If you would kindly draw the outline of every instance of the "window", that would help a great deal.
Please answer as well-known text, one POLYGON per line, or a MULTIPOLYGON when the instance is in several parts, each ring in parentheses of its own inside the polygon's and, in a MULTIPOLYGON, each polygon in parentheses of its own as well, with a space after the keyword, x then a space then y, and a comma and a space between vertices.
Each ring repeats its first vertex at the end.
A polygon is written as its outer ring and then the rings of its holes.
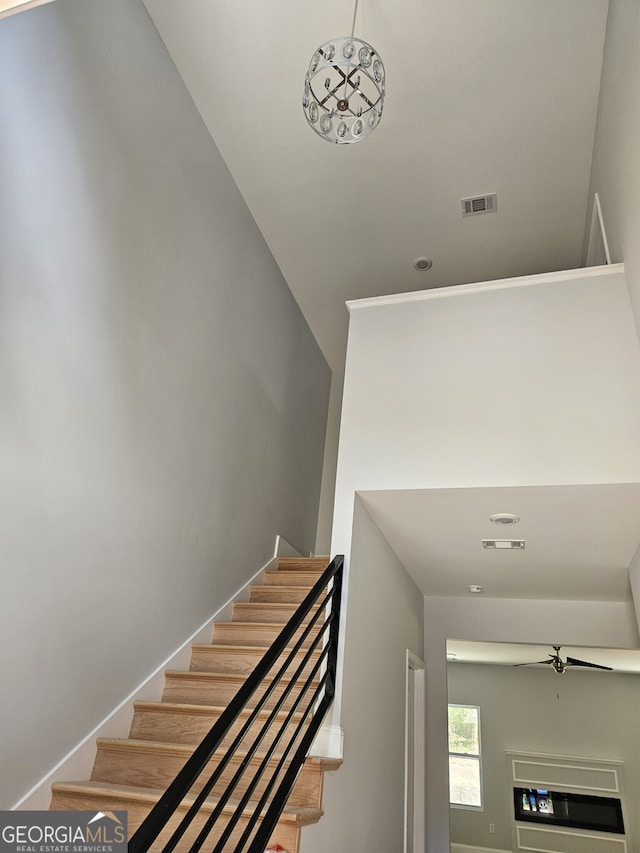
POLYGON ((482 784, 480 730, 480 707, 450 704, 448 708, 449 777, 450 783, 450 805, 460 807, 482 809, 482 784))

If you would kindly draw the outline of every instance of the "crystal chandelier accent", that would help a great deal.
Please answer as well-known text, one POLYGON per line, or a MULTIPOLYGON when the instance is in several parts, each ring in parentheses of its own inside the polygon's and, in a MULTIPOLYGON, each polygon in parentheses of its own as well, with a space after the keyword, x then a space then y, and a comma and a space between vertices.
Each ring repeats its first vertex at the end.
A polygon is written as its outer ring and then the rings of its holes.
POLYGON ((369 43, 354 37, 358 0, 356 1, 351 35, 330 40, 321 45, 313 54, 305 79, 303 106, 305 116, 312 129, 321 137, 333 143, 344 144, 357 142, 369 136, 380 122, 384 103, 386 79, 384 65, 377 51, 369 43))

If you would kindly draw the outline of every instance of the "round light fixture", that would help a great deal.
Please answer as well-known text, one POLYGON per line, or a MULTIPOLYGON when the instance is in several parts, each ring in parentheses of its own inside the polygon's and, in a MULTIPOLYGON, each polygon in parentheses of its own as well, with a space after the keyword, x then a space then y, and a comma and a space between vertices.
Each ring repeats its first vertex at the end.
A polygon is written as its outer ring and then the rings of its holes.
POLYGON ((497 513, 490 516, 489 519, 493 524, 504 526, 516 524, 520 521, 520 517, 514 514, 510 513, 497 513))
POLYGON ((377 51, 365 41, 354 37, 353 35, 333 39, 320 46, 313 54, 305 79, 303 106, 305 116, 309 124, 318 135, 331 142, 339 144, 355 143, 369 136, 378 125, 382 115, 385 92, 385 69, 377 51))
POLYGON ((429 270, 433 266, 433 262, 430 258, 424 257, 419 257, 414 261, 413 265, 414 269, 422 272, 429 270))
POLYGON ((321 45, 313 54, 305 79, 303 106, 306 119, 314 131, 324 139, 339 144, 356 143, 369 136, 380 122, 384 103, 386 81, 384 65, 378 53, 369 43, 354 37, 358 0, 355 1, 351 35, 333 39, 321 45))
POLYGON ((477 594, 484 592, 484 588, 482 586, 478 585, 469 585, 468 589, 470 593, 477 594))

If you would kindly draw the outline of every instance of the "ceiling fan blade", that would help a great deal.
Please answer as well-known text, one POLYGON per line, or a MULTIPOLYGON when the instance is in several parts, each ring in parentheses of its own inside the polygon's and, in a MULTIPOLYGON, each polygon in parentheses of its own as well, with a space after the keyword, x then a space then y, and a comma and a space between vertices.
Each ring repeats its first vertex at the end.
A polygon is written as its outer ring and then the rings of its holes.
POLYGON ((551 664, 553 663, 555 658, 551 657, 550 655, 551 659, 542 661, 530 662, 523 663, 513 664, 513 666, 527 666, 541 664, 551 664))
POLYGON ((602 670, 613 671, 612 667, 605 666, 592 663, 569 657, 567 657, 566 661, 566 665, 575 666, 587 667, 600 669, 602 670))

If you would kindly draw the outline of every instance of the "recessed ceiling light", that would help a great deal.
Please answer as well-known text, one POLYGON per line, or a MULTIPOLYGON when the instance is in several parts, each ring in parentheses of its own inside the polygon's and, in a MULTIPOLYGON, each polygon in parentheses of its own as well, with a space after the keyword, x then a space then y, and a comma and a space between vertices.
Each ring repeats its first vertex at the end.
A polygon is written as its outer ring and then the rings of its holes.
POLYGON ((419 257, 414 261, 413 265, 415 269, 422 272, 431 269, 433 263, 431 259, 426 257, 419 257))
POLYGON ((514 514, 510 513, 495 513, 488 518, 493 523, 499 525, 510 525, 518 523, 520 521, 520 517, 514 514))
POLYGON ((484 592, 484 588, 482 586, 478 585, 469 585, 468 589, 470 593, 477 594, 484 592))

